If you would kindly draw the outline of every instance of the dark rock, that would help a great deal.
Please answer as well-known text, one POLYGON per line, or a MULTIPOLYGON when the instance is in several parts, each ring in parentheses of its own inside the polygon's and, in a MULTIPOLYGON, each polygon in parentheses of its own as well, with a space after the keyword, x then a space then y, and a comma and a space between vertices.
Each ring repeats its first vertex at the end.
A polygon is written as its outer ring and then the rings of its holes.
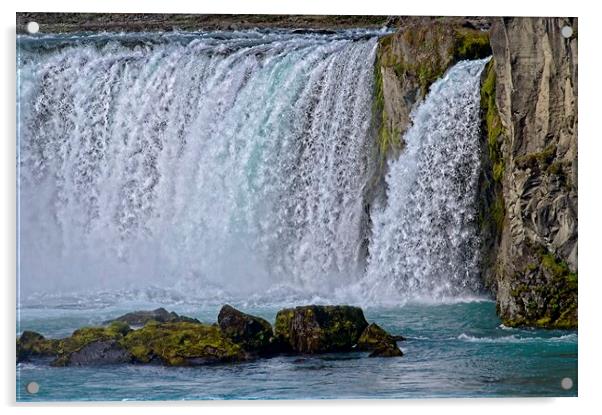
POLYGON ((160 362, 168 366, 192 366, 212 363, 245 361, 249 358, 248 354, 237 344, 224 335, 218 326, 198 323, 183 322, 165 323, 150 322, 140 329, 130 332, 122 341, 123 347, 132 354, 135 362, 144 363, 160 362))
POLYGON ((95 341, 87 344, 80 349, 60 358, 62 360, 53 362, 53 365, 64 366, 90 366, 131 363, 133 358, 132 355, 114 340, 106 340, 102 341, 95 341))
POLYGON ((228 305, 224 305, 220 311, 218 317, 218 323, 222 332, 235 343, 241 345, 245 351, 254 352, 261 354, 268 354, 274 351, 274 344, 272 327, 269 322, 261 318, 244 313, 228 305))
POLYGON ((30 360, 31 358, 44 357, 51 357, 56 355, 57 351, 57 340, 51 339, 47 339, 39 333, 31 331, 24 331, 16 343, 16 359, 17 363, 30 360))
POLYGON ((395 346, 396 347, 381 347, 374 350, 369 356, 370 357, 399 357, 404 356, 402 352, 399 348, 395 346))
POLYGON ((349 306, 321 306, 311 305, 282 310, 277 313, 275 325, 275 336, 282 346, 284 350, 301 353, 323 353, 328 352, 351 351, 363 331, 368 325, 361 308, 349 306))
POLYGON ((397 346, 396 341, 396 337, 402 337, 400 336, 392 336, 375 323, 372 323, 364 330, 359 339, 357 345, 358 350, 371 351, 370 357, 385 357, 402 356, 401 350, 397 346))
POLYGON ((109 364, 111 359, 117 359, 119 356, 117 345, 121 343, 126 335, 132 331, 128 325, 123 322, 117 321, 112 323, 107 327, 86 327, 76 330, 70 337, 58 340, 55 340, 56 359, 50 363, 54 366, 65 366, 75 364, 83 365, 86 364, 109 364), (79 363, 73 363, 73 358, 79 363))
POLYGON ((125 314, 112 320, 106 321, 105 324, 111 323, 117 321, 123 322, 133 326, 142 326, 151 321, 155 321, 161 323, 176 322, 180 322, 201 323, 196 319, 184 316, 181 316, 174 312, 168 312, 164 307, 149 311, 137 311, 125 314))

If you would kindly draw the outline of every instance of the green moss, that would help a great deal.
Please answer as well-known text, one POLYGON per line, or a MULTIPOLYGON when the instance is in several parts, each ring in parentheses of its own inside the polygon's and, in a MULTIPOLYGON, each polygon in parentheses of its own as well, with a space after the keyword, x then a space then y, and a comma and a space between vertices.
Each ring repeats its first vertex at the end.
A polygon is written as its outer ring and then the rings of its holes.
POLYGON ((489 32, 471 29, 460 28, 456 30, 455 38, 454 55, 454 61, 470 59, 471 60, 488 57, 493 53, 492 52, 489 40, 489 32))
POLYGON ((521 169, 538 169, 542 171, 546 170, 553 165, 557 150, 555 145, 550 145, 540 152, 536 152, 517 157, 515 161, 516 166, 521 169))
POLYGON ((239 345, 235 344, 220 331, 218 326, 185 322, 159 324, 155 323, 148 323, 141 329, 128 333, 121 342, 122 346, 131 353, 138 362, 148 363, 156 359, 169 366, 179 366, 193 364, 197 362, 207 363, 216 362, 241 361, 245 358, 244 352, 239 345))
POLYGON ((532 248, 535 255, 539 258, 538 263, 530 263, 524 268, 528 272, 539 271, 540 278, 524 278, 520 274, 514 277, 513 281, 525 281, 515 285, 510 293, 518 304, 524 303, 524 310, 510 319, 503 318, 504 324, 512 327, 521 326, 528 326, 545 328, 568 329, 573 329, 577 327, 577 300, 578 278, 577 273, 571 272, 567 264, 543 248, 532 248))

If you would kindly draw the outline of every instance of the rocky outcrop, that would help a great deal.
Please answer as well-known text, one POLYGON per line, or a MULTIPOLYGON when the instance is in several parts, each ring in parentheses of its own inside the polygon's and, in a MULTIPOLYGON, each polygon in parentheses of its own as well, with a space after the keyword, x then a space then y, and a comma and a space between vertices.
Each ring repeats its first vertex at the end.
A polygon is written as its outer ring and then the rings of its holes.
POLYGON ((388 333, 378 325, 375 323, 371 323, 363 332, 358 340, 357 346, 358 350, 371 351, 370 357, 386 357, 403 356, 402 351, 397 346, 397 339, 388 333))
POLYGON ((102 340, 100 341, 94 341, 67 355, 60 361, 61 365, 68 366, 86 366, 107 365, 128 363, 132 362, 133 358, 131 354, 115 340, 102 340))
POLYGON ((180 322, 172 323, 158 323, 152 322, 139 329, 130 333, 123 339, 122 344, 133 356, 136 362, 143 363, 151 363, 155 362, 170 366, 192 366, 223 362, 234 362, 247 360, 247 356, 241 346, 236 344, 222 333, 218 326, 199 323, 180 322))
POLYGON ((161 364, 167 366, 195 366, 216 363, 240 362, 281 353, 317 353, 362 350, 372 351, 371 355, 386 357, 402 355, 395 342, 402 338, 389 335, 375 324, 367 331, 368 325, 360 308, 347 306, 307 306, 281 310, 277 315, 275 336, 270 323, 261 318, 247 314, 226 305, 220 311, 217 324, 206 324, 195 321, 175 321, 162 323, 152 319, 141 328, 133 329, 124 321, 114 321, 105 327, 85 327, 77 330, 69 337, 61 339, 48 339, 38 333, 26 331, 17 340, 17 363, 35 359, 48 359, 53 366, 92 366, 115 364, 161 364), (362 347, 356 347, 363 333, 362 347))
POLYGON ((488 205, 482 209, 486 222, 495 224, 487 227, 489 244, 484 276, 496 294, 499 314, 505 325, 525 325, 555 328, 573 328, 577 326, 577 18, 500 18, 493 20, 491 31, 493 62, 484 75, 482 98, 484 118, 486 167, 482 190, 488 205), (561 28, 566 25, 573 28, 573 36, 567 39, 562 36, 561 28))
POLYGON ((276 347, 271 324, 267 321, 261 318, 244 313, 228 305, 224 305, 218 315, 218 324, 223 334, 229 338, 234 342, 242 346, 245 351, 252 353, 265 354, 269 354, 276 351, 276 347))
POLYGON ((280 310, 276 316, 275 329, 275 335, 285 350, 300 353, 317 353, 351 351, 362 333, 368 325, 361 308, 348 306, 318 306, 312 305, 280 310))
POLYGON ((491 54, 488 32, 484 29, 488 27, 487 19, 407 17, 400 22, 400 26, 395 33, 382 37, 379 42, 375 67, 375 118, 378 124, 378 143, 381 159, 391 156, 396 156, 403 146, 402 137, 410 121, 410 114, 416 104, 422 100, 431 84, 443 75, 446 70, 459 60, 483 58, 491 54))
POLYGON ((115 322, 121 322, 126 323, 131 326, 142 326, 151 321, 155 321, 160 323, 177 322, 185 322, 198 323, 200 322, 196 319, 184 316, 181 316, 174 312, 169 312, 163 308, 159 308, 149 311, 137 311, 129 313, 108 321, 104 324, 109 324, 115 322))

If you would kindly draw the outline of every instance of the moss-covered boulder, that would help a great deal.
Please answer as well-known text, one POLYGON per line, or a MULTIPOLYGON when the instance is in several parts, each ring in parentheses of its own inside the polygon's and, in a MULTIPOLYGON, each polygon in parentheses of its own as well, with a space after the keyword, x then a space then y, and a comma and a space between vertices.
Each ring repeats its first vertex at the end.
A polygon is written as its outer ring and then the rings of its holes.
POLYGON ((86 327, 75 330, 70 337, 58 340, 54 340, 56 358, 50 364, 54 366, 87 365, 97 365, 118 363, 130 361, 129 355, 122 346, 122 341, 127 334, 132 331, 126 323, 119 322, 115 322, 106 327, 86 327))
POLYGON ((33 358, 55 357, 58 349, 58 341, 53 339, 47 339, 39 333, 31 331, 24 331, 21 336, 17 339, 16 346, 16 359, 17 363, 24 361, 27 361, 33 358))
POLYGON ((186 322, 166 323, 149 322, 143 328, 130 332, 121 342, 125 349, 132 354, 135 362, 142 363, 159 363, 170 366, 190 366, 222 362, 234 362, 246 360, 248 357, 242 348, 222 333, 221 329, 216 325, 210 325, 186 322))
POLYGON ((377 323, 371 323, 363 332, 360 337, 357 344, 358 350, 367 351, 372 351, 369 357, 387 357, 402 356, 403 354, 397 346, 397 339, 401 338, 401 336, 393 336, 380 327, 377 323))
POLYGON ((235 343, 240 345, 247 352, 262 354, 269 354, 275 351, 273 332, 271 324, 264 319, 244 313, 236 309, 229 305, 224 305, 221 309, 218 315, 218 324, 223 334, 229 338, 235 343))
POLYGON ((160 323, 177 322, 181 322, 200 323, 197 319, 179 315, 174 312, 170 312, 163 308, 156 308, 158 309, 147 311, 139 311, 131 312, 104 323, 109 324, 116 321, 123 322, 133 326, 142 326, 151 321, 155 321, 160 323))
POLYGON ((324 306, 311 305, 281 310, 277 313, 275 325, 275 336, 285 351, 303 353, 317 353, 351 351, 356 344, 362 333, 368 325, 361 308, 349 306, 324 306))

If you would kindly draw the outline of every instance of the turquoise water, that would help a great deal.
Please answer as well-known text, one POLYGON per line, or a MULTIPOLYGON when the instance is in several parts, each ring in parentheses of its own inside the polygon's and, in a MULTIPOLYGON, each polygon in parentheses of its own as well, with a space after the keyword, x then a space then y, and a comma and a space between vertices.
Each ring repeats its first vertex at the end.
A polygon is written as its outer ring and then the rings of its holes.
MULTIPOLYGON (((555 396, 577 396, 577 333, 573 331, 526 330, 505 328, 496 316, 494 303, 488 300, 444 305, 408 305, 397 308, 365 308, 366 319, 378 323, 391 332, 402 334, 408 339, 399 344, 405 355, 401 358, 368 358, 365 353, 333 354, 314 356, 282 356, 246 363, 187 368, 130 365, 109 367, 77 368, 53 368, 41 363, 26 363, 17 365, 17 401, 34 401, 249 399, 322 399, 466 397, 555 396), (25 391, 25 385, 33 380, 40 385, 39 394, 31 395, 25 391), (570 390, 561 389, 561 379, 570 377, 574 383, 570 390)), ((108 318, 143 306, 150 308, 161 304, 130 304, 126 307, 111 307, 21 308, 20 313, 20 330, 36 330, 49 337, 67 336, 77 327, 99 323, 108 318)), ((220 306, 175 305, 166 308, 210 322, 215 321, 220 306)), ((278 307, 247 307, 242 310, 264 317, 273 322, 278 307)))

